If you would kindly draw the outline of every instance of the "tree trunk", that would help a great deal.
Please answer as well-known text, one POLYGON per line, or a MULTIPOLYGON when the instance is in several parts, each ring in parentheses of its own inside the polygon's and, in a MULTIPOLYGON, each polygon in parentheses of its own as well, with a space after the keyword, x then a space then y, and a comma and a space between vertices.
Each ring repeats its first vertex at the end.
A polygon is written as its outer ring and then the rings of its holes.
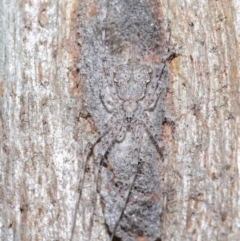
MULTIPOLYGON (((83 149, 87 142, 95 134, 97 125, 82 104, 85 97, 85 77, 78 70, 79 59, 83 51, 77 43, 82 37, 78 30, 82 21, 90 21, 98 13, 97 2, 89 0, 85 1, 65 0, 54 1, 22 0, 23 1, 2 0, 0 4, 1 10, 0 37, 0 142, 1 146, 0 167, 0 240, 70 240, 77 195, 78 180, 83 158, 83 149), (87 10, 85 15, 78 13, 84 4, 87 10)), ((240 149, 239 138, 240 115, 239 96, 239 76, 240 6, 238 1, 219 0, 215 1, 191 1, 161 0, 159 6, 159 17, 169 19, 171 23, 171 48, 177 53, 177 57, 172 60, 169 67, 168 91, 165 98, 167 115, 177 117, 174 125, 163 124, 162 139, 166 147, 167 161, 163 191, 167 201, 163 205, 161 235, 162 241, 210 240, 238 241, 240 235, 239 174, 240 149)), ((91 212, 91 203, 93 179, 93 161, 90 156, 83 189, 83 194, 78 212, 74 234, 74 240, 86 240, 91 212)), ((92 240, 110 240, 105 223, 100 201, 98 196, 92 233, 92 240)))

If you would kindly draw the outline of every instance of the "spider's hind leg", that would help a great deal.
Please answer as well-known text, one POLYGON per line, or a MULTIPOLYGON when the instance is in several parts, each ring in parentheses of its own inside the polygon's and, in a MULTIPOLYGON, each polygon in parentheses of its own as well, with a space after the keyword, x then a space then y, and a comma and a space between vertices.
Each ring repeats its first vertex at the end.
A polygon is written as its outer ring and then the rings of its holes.
POLYGON ((71 233, 70 241, 74 240, 73 239, 76 222, 77 212, 81 198, 82 194, 83 185, 85 173, 86 165, 88 157, 95 146, 105 135, 113 129, 116 123, 116 117, 114 116, 113 115, 104 126, 104 127, 103 131, 90 141, 87 144, 84 149, 82 166, 81 171, 78 182, 78 195, 74 211, 73 222, 71 233))
POLYGON ((135 130, 134 133, 133 155, 132 153, 132 175, 129 180, 128 183, 128 188, 124 195, 124 196, 121 203, 119 205, 119 214, 117 217, 116 222, 112 231, 111 240, 112 241, 113 241, 115 233, 126 206, 129 196, 133 186, 134 181, 136 177, 138 169, 138 165, 140 153, 141 146, 143 134, 143 125, 140 121, 136 126, 134 130, 135 130))
POLYGON ((157 146, 158 151, 163 155, 165 155, 165 148, 163 142, 160 140, 159 135, 158 135, 156 130, 150 120, 147 114, 148 113, 145 113, 144 118, 143 117, 142 121, 144 124, 147 130, 150 135, 150 136, 157 146))
MULTIPOLYGON (((121 131, 122 126, 121 123, 117 123, 117 124, 107 136, 106 134, 106 139, 99 143, 99 147, 94 154, 94 164, 95 162, 94 171, 94 177, 93 192, 91 209, 90 222, 90 227, 92 227, 93 223, 93 219, 97 200, 98 182, 98 180, 100 169, 101 163, 103 158, 106 154, 109 149, 113 144, 117 137, 121 131)), ((91 241, 91 237, 92 233, 90 228, 90 230, 88 236, 88 240, 91 241)))

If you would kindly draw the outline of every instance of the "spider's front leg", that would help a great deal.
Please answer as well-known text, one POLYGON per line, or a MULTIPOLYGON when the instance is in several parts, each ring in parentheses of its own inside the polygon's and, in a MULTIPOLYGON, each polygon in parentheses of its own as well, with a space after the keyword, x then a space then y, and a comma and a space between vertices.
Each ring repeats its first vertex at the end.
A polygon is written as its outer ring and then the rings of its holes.
POLYGON ((102 93, 102 90, 99 91, 100 98, 105 108, 108 112, 113 113, 115 109, 116 110, 117 108, 117 103, 110 100, 106 98, 105 94, 102 93))
POLYGON ((102 102, 107 111, 111 113, 117 110, 121 101, 120 100, 117 94, 114 81, 114 74, 107 66, 106 58, 102 58, 103 66, 104 73, 107 80, 108 88, 109 88, 110 96, 109 94, 110 99, 106 97, 102 90, 99 90, 99 95, 102 102))
POLYGON ((165 68, 167 68, 167 63, 175 57, 176 57, 176 53, 172 52, 174 51, 169 51, 168 47, 169 45, 171 33, 169 29, 166 39, 165 44, 167 46, 166 49, 165 53, 164 53, 161 61, 160 66, 158 71, 154 71, 154 73, 152 81, 147 90, 145 102, 144 100, 144 110, 146 110, 150 111, 154 109, 159 98, 160 94, 164 92, 163 90, 165 87, 163 82, 160 82, 162 76, 165 68))
POLYGON ((119 98, 117 94, 116 87, 115 89, 114 76, 114 71, 111 71, 107 63, 106 57, 104 57, 106 56, 102 57, 103 68, 103 72, 105 77, 107 81, 107 85, 109 89, 111 99, 112 99, 114 103, 118 103, 119 102, 119 98))
POLYGON ((129 196, 133 186, 134 181, 136 177, 138 169, 138 165, 140 153, 141 146, 143 134, 143 130, 144 128, 143 124, 139 121, 134 129, 134 134, 133 132, 134 138, 133 148, 132 159, 132 175, 128 182, 128 188, 124 195, 122 202, 119 205, 119 214, 117 217, 115 225, 113 229, 111 237, 111 241, 113 241, 114 236, 118 225, 126 206, 129 196))
POLYGON ((105 59, 103 61, 103 67, 106 78, 107 78, 108 86, 109 87, 111 96, 114 101, 118 101, 118 97, 116 96, 118 96, 115 88, 114 81, 114 74, 112 71, 111 73, 108 67, 107 68, 107 63, 105 59))
POLYGON ((161 62, 159 70, 156 72, 155 73, 151 83, 147 90, 146 97, 146 98, 144 101, 144 110, 150 111, 154 109, 159 98, 162 92, 163 94, 164 92, 164 88, 166 88, 165 83, 160 81, 161 78, 163 74, 165 68, 167 68, 167 64, 168 58, 173 54, 171 53, 165 58, 161 62))
MULTIPOLYGON (((107 64, 106 51, 106 28, 105 28, 102 33, 102 46, 104 46, 102 50, 104 51, 101 53, 101 57, 103 65, 103 68, 104 74, 107 80, 108 86, 110 90, 110 94, 112 98, 112 100, 116 103, 118 103, 119 99, 117 95, 114 83, 114 75, 113 71, 110 71, 110 69, 107 64)), ((107 0, 107 7, 109 3, 109 0, 107 0)), ((106 21, 106 20, 107 19, 103 20, 106 21)), ((106 22, 105 23, 106 25, 106 22)))

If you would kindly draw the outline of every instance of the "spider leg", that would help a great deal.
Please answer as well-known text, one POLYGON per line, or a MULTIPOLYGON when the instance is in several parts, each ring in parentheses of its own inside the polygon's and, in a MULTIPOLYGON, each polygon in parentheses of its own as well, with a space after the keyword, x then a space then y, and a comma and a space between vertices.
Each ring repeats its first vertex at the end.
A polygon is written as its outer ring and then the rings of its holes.
MULTIPOLYGON (((117 103, 119 102, 119 99, 115 88, 113 78, 114 80, 114 75, 112 71, 110 72, 108 65, 107 67, 106 55, 105 50, 106 52, 106 30, 107 24, 107 11, 104 19, 105 23, 105 27, 103 31, 102 32, 102 45, 104 46, 103 48, 102 59, 104 74, 107 80, 109 89, 110 89, 110 94, 114 102, 117 103)), ((106 10, 108 9, 109 3, 111 1, 107 0, 106 3, 106 10)))
POLYGON ((103 58, 103 67, 105 76, 107 80, 108 86, 110 90, 110 94, 114 102, 117 103, 119 102, 119 99, 115 88, 113 78, 114 80, 114 75, 112 71, 111 73, 107 65, 106 58, 103 58))
POLYGON ((103 128, 103 132, 99 134, 94 138, 90 141, 88 142, 84 149, 84 159, 83 159, 81 171, 78 183, 78 190, 79 192, 75 206, 74 212, 73 223, 71 234, 70 241, 72 241, 74 233, 76 223, 77 211, 81 199, 83 186, 84 179, 86 166, 87 160, 90 153, 94 147, 107 133, 113 129, 116 123, 116 117, 114 116, 112 116, 104 126, 103 128))
POLYGON ((116 136, 116 141, 120 142, 123 141, 123 140, 125 137, 127 129, 127 126, 123 124, 121 129, 117 137, 116 136))
POLYGON ((136 177, 138 168, 138 164, 140 152, 141 145, 143 134, 143 125, 140 121, 139 123, 137 123, 134 133, 134 144, 132 160, 133 168, 133 172, 131 177, 128 183, 128 187, 127 190, 124 195, 123 200, 123 201, 120 205, 120 213, 117 218, 115 225, 112 232, 111 239, 109 240, 113 241, 114 236, 118 225, 121 218, 125 209, 129 196, 130 193, 132 189, 134 181, 136 177))
MULTIPOLYGON (((121 130, 122 125, 119 123, 118 122, 116 128, 113 128, 110 134, 106 140, 104 140, 102 144, 101 142, 98 144, 102 145, 100 149, 93 155, 97 157, 95 158, 94 159, 95 166, 94 171, 94 178, 93 193, 91 209, 90 222, 90 226, 91 228, 93 224, 93 220, 95 209, 97 198, 98 184, 98 180, 101 163, 102 160, 106 153, 113 144, 117 136, 121 130)), ((90 241, 92 233, 90 228, 90 230, 88 236, 88 240, 90 241)))
MULTIPOLYGON (((166 48, 166 52, 164 53, 161 61, 159 70, 157 72, 155 71, 152 81, 152 82, 147 90, 146 97, 147 97, 144 103, 145 110, 152 110, 154 109, 159 98, 160 94, 163 94, 163 88, 165 88, 165 83, 160 82, 160 80, 163 74, 164 70, 167 66, 168 61, 170 61, 174 56, 175 58, 176 54, 168 49, 169 48, 166 48)), ((169 31, 167 36, 166 38, 165 45, 168 46, 170 41, 171 32, 169 31)))
POLYGON ((164 91, 163 91, 165 87, 165 83, 159 81, 161 78, 165 68, 166 68, 167 63, 165 59, 160 65, 160 68, 158 72, 156 73, 148 90, 148 93, 146 93, 147 98, 146 99, 144 103, 144 109, 146 110, 150 110, 154 109, 158 100, 160 96, 164 91))
MULTIPOLYGON (((149 98, 150 99, 151 97, 151 95, 152 97, 157 87, 158 81, 158 79, 157 78, 153 78, 147 87, 145 95, 146 96, 144 102, 146 106, 147 103, 149 98)), ((153 72, 153 76, 156 76, 156 69, 154 69, 153 72)))
POLYGON ((164 155, 164 151, 165 151, 163 142, 161 141, 160 140, 156 130, 152 124, 146 112, 143 119, 142 117, 142 121, 151 137, 156 144, 158 149, 162 155, 164 155))
POLYGON ((111 113, 115 110, 113 109, 116 109, 115 104, 115 102, 113 102, 107 99, 105 95, 103 94, 101 90, 99 92, 100 98, 106 110, 111 113))

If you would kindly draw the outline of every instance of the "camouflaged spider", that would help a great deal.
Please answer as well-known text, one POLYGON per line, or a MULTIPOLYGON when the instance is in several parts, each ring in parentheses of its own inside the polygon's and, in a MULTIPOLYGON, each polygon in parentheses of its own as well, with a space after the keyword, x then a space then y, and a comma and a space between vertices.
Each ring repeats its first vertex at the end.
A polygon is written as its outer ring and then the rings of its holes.
MULTIPOLYGON (((84 157, 82 171, 79 180, 79 194, 78 201, 76 205, 76 210, 77 210, 81 197, 85 171, 87 160, 91 152, 94 151, 94 161, 96 166, 94 173, 94 193, 90 224, 93 224, 93 217, 96 200, 97 187, 99 172, 102 160, 111 146, 116 141, 120 142, 123 141, 127 131, 132 132, 134 141, 133 145, 132 162, 132 175, 128 182, 128 190, 125 194, 123 200, 125 201, 121 205, 121 210, 120 214, 117 218, 114 228, 110 230, 112 234, 111 239, 112 241, 115 232, 124 210, 136 176, 144 128, 148 133, 155 143, 160 152, 163 152, 164 146, 159 137, 148 116, 148 112, 154 110, 159 97, 165 87, 161 84, 160 80, 167 62, 171 54, 168 53, 168 57, 164 58, 161 63, 158 71, 153 71, 148 65, 144 65, 131 61, 127 64, 118 66, 115 72, 111 73, 107 67, 105 59, 103 62, 105 75, 107 80, 110 93, 111 101, 100 90, 100 98, 106 110, 113 115, 111 117, 104 126, 102 132, 95 137, 92 141, 88 142, 84 150, 84 157), (102 146, 96 150, 94 148, 97 144, 102 146)), ((91 232, 90 232, 88 240, 91 240, 91 232)), ((75 213, 74 229, 76 218, 76 211, 75 213)))

